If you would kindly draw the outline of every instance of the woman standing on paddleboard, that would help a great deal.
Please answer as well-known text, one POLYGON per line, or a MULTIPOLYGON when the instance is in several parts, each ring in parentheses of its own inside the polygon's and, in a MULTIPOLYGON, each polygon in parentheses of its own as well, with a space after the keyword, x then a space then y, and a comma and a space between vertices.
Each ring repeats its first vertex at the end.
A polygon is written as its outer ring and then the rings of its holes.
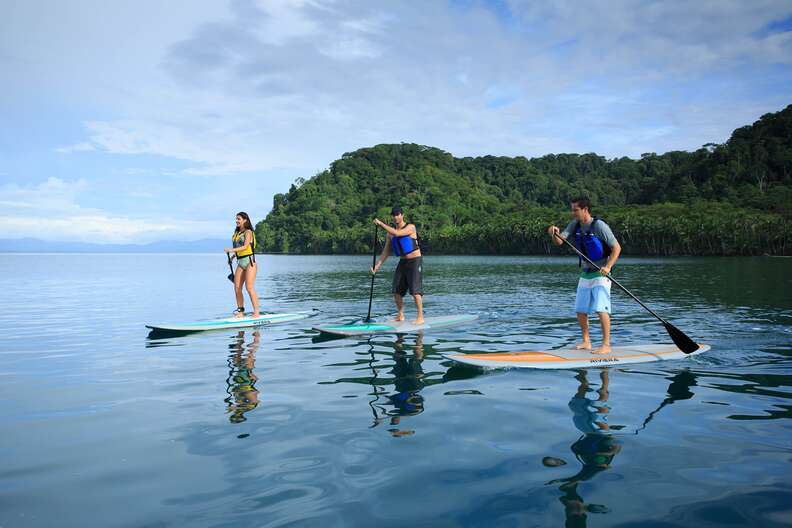
POLYGON ((224 249, 227 254, 233 253, 237 260, 237 266, 233 278, 235 294, 238 308, 234 312, 234 317, 244 317, 244 299, 242 291, 243 284, 245 286, 253 306, 253 312, 252 317, 260 317, 259 304, 257 295, 254 286, 257 270, 254 251, 256 244, 252 223, 247 213, 239 212, 236 216, 236 228, 232 236, 233 247, 224 249))

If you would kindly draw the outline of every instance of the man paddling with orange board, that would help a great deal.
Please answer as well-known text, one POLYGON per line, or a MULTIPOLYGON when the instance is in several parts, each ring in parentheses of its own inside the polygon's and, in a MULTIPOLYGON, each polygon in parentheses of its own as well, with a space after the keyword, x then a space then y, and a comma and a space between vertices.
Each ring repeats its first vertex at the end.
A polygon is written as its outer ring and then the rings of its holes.
POLYGON ((596 266, 579 259, 583 268, 578 282, 575 307, 576 314, 582 333, 582 342, 577 345, 577 349, 585 350, 592 349, 589 330, 589 314, 597 313, 600 320, 603 337, 602 345, 592 352, 596 354, 609 354, 611 350, 610 338, 611 282, 608 276, 621 251, 621 247, 609 226, 602 220, 592 216, 590 200, 586 197, 580 197, 570 200, 572 220, 562 232, 556 225, 548 227, 548 233, 555 244, 560 245, 572 237, 574 246, 596 266))

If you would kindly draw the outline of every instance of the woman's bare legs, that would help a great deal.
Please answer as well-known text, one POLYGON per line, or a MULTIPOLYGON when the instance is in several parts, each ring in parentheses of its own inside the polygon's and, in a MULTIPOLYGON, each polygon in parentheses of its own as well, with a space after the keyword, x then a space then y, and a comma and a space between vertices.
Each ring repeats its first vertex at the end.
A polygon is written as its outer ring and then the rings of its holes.
MULTIPOLYGON (((239 307, 244 307, 244 300, 242 290, 242 286, 244 279, 244 270, 238 265, 234 272, 234 289, 237 305, 239 307)), ((236 311, 234 313, 234 317, 244 317, 244 312, 236 311)))
MULTIPOLYGON (((257 273, 257 264, 252 261, 245 271, 244 269, 245 275, 244 282, 253 307, 253 313, 252 317, 260 317, 259 301, 254 286, 257 273)), ((241 297, 241 290, 240 295, 241 297)))

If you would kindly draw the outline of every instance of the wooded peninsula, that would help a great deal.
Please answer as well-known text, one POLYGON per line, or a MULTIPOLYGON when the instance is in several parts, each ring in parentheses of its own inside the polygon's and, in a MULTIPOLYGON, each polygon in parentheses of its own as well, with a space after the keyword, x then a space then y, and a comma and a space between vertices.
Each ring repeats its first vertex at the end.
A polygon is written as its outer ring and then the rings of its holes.
POLYGON ((639 160, 626 157, 610 159, 594 154, 551 154, 536 158, 487 156, 457 158, 439 149, 415 144, 383 144, 345 154, 324 171, 307 180, 299 178, 285 194, 276 194, 270 214, 255 226, 259 251, 298 254, 358 254, 371 252, 373 217, 389 221, 390 208, 397 204, 404 208, 406 220, 417 225, 423 250, 429 254, 548 254, 551 244, 545 229, 553 223, 562 227, 569 221, 569 199, 584 194, 592 199, 592 213, 609 223, 627 255, 792 255, 792 108, 791 104, 781 111, 764 115, 752 125, 736 129, 725 144, 706 144, 694 152, 644 153, 639 160))

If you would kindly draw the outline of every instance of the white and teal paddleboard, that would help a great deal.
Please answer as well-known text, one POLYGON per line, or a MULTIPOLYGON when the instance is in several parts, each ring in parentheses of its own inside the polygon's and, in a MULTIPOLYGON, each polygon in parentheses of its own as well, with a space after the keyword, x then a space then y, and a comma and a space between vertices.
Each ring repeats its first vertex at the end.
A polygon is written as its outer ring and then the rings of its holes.
POLYGON ((686 354, 672 344, 646 344, 642 345, 614 346, 609 354, 595 354, 587 350, 563 349, 548 351, 537 351, 463 354, 442 354, 446 358, 459 363, 486 368, 522 368, 545 369, 571 369, 681 359, 711 350, 709 345, 700 345, 699 349, 690 354, 686 354))
POLYGON ((463 314, 459 315, 452 315, 432 317, 425 317, 423 324, 417 325, 411 323, 409 319, 404 321, 398 322, 392 320, 378 321, 365 323, 317 326, 312 329, 325 334, 348 336, 354 336, 378 334, 398 334, 422 332, 427 330, 462 325, 476 320, 479 316, 470 314, 463 314))
POLYGON ((237 318, 235 317, 230 317, 219 319, 191 322, 171 323, 152 325, 146 325, 146 327, 154 331, 171 332, 191 332, 267 326, 280 323, 284 323, 297 320, 304 319, 316 314, 316 310, 309 311, 301 311, 290 313, 264 313, 259 317, 255 317, 246 316, 237 318))

